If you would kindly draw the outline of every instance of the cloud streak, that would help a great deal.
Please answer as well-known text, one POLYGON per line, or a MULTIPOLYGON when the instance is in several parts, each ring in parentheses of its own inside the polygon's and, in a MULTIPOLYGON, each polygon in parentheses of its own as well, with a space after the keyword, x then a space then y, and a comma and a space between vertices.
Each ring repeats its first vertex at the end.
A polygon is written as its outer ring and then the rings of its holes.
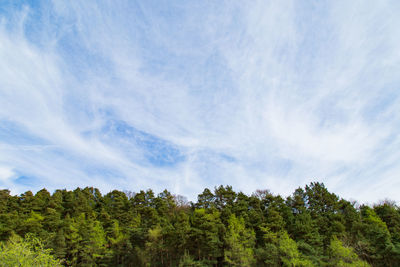
POLYGON ((320 2, 300 3, 295 1, 242 3, 223 2, 219 4, 113 1, 71 3, 55 1, 50 5, 21 6, 5 4, 0 13, 0 185, 19 193, 26 189, 54 188, 93 185, 105 191, 115 188, 135 191, 151 187, 158 191, 165 188, 192 198, 204 188, 227 183, 248 193, 260 188, 268 188, 277 193, 289 194, 297 187, 314 180, 324 181, 330 189, 347 198, 371 202, 388 197, 398 201, 399 178, 400 82, 400 36, 398 12, 400 7, 395 1, 365 3, 361 2, 320 2))

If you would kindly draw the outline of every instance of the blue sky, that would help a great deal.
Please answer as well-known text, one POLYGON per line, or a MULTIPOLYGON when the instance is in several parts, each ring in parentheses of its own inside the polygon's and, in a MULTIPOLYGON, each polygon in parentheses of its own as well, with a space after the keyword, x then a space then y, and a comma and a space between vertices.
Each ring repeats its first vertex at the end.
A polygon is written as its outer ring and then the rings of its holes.
POLYGON ((30 190, 96 186, 105 193, 113 189, 136 191, 149 188, 159 191, 164 189, 193 198, 205 188, 228 184, 247 193, 263 188, 285 195, 312 181, 323 181, 330 190, 346 198, 371 203, 387 198, 399 201, 400 179, 400 21, 400 2, 392 1, 157 1, 11 1, 0 2, 0 188, 10 188, 15 195, 30 190))

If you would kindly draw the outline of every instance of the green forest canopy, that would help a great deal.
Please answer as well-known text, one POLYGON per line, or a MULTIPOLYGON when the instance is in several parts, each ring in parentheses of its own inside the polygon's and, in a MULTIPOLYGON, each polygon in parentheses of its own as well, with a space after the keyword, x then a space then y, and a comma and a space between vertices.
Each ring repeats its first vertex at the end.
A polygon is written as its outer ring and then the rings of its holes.
MULTIPOLYGON (((56 190, 52 195, 44 188, 34 195, 30 190, 19 196, 11 196, 9 190, 0 190, 0 266, 4 266, 5 261, 42 260, 41 266, 53 266, 60 264, 67 266, 400 266, 400 209, 395 203, 387 201, 371 206, 356 204, 340 198, 327 190, 324 184, 316 182, 296 190, 286 199, 267 190, 259 190, 250 196, 233 190, 230 186, 218 186, 213 191, 205 189, 194 204, 181 196, 175 196, 165 190, 156 196, 152 190, 134 193, 115 190, 103 196, 98 189, 90 187, 72 190, 56 190)), ((20 266, 32 266, 28 263, 20 266)))

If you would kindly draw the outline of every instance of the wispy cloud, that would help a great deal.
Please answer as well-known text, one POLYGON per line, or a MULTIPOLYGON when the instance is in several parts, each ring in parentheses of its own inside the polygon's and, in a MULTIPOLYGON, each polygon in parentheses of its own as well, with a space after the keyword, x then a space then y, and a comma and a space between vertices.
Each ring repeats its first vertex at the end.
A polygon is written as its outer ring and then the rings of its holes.
POLYGON ((136 2, 132 1, 72 2, 55 1, 50 5, 44 3, 22 6, 4 3, 0 9, 0 186, 12 189, 15 193, 30 189, 68 187, 94 185, 105 191, 115 188, 135 191, 144 188, 167 189, 193 197, 204 188, 222 184, 232 184, 235 189, 250 192, 260 188, 268 188, 277 193, 289 194, 297 187, 314 180, 324 181, 330 189, 344 197, 371 202, 387 197, 398 200, 400 164, 400 102, 400 52, 399 5, 394 1, 369 2, 268 2, 264 1, 236 4, 229 2, 203 3, 136 2))

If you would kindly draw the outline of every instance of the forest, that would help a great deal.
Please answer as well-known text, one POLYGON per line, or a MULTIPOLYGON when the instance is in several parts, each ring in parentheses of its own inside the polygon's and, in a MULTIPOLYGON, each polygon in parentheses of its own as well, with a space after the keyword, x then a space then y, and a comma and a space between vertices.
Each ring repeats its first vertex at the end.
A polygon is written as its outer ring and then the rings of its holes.
POLYGON ((265 190, 258 190, 250 195, 234 191, 231 186, 220 186, 213 189, 204 189, 195 202, 189 202, 184 196, 174 195, 166 190, 156 195, 152 190, 133 192, 115 190, 104 195, 94 187, 78 188, 72 191, 64 189, 51 193, 43 189, 34 194, 28 191, 18 196, 11 195, 9 190, 0 190, 0 266, 386 266, 400 266, 400 210, 396 203, 388 200, 372 205, 363 205, 343 199, 328 190, 323 183, 313 182, 303 188, 299 188, 291 195, 285 198, 265 190))

